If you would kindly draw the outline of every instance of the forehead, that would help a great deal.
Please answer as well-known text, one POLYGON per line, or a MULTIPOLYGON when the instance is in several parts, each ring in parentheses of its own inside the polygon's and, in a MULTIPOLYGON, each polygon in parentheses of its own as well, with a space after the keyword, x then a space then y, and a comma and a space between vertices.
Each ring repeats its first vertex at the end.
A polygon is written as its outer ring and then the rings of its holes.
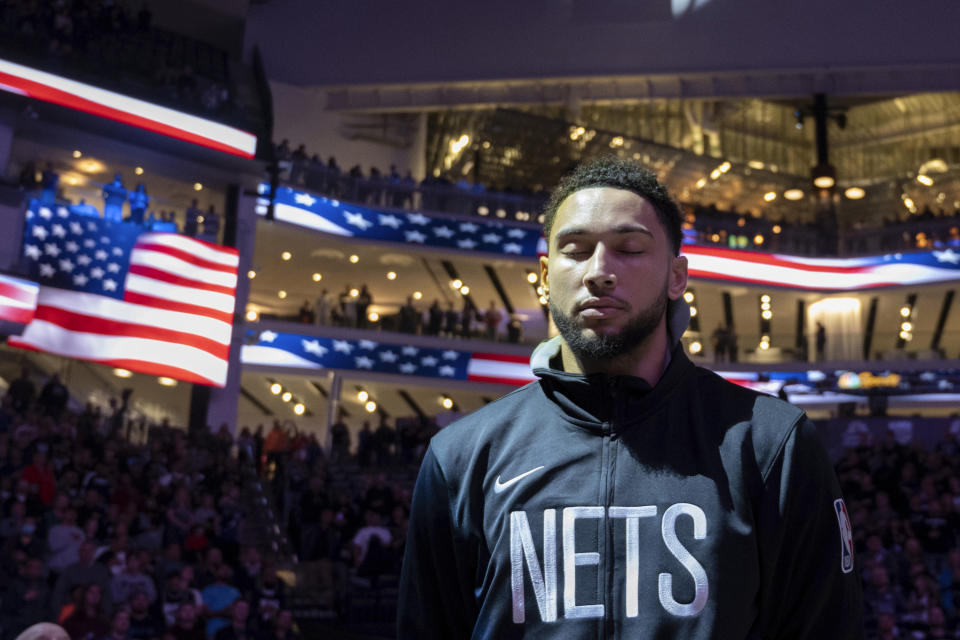
POLYGON ((552 236, 571 229, 588 229, 592 233, 612 232, 623 225, 644 225, 657 241, 665 239, 666 232, 659 220, 655 209, 651 203, 641 196, 630 191, 609 187, 592 187, 574 192, 563 201, 557 210, 552 229, 552 236))

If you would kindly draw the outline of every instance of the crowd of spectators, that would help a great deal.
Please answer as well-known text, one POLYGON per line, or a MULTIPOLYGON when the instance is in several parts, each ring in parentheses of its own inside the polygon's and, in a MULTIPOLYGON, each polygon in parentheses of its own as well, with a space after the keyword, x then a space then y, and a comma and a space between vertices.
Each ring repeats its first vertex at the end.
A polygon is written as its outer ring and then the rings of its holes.
POLYGON ((437 298, 424 310, 419 309, 413 295, 408 296, 395 314, 367 313, 374 301, 366 283, 358 289, 347 284, 339 295, 335 297, 327 289, 323 289, 314 304, 306 299, 298 310, 297 319, 300 323, 366 329, 374 325, 403 333, 468 339, 481 338, 490 341, 504 340, 516 344, 522 341, 524 327, 519 314, 506 314, 491 300, 487 309, 479 309, 465 297, 461 310, 456 309, 454 303, 449 300, 443 307, 437 298))
POLYGON ((10 385, 0 407, 0 637, 11 638, 38 622, 60 624, 72 640, 128 639, 163 640, 255 638, 270 640, 295 637, 292 618, 271 558, 261 556, 255 547, 241 547, 240 533, 244 518, 241 496, 243 458, 233 454, 233 439, 226 429, 192 434, 165 424, 153 427, 139 439, 126 418, 127 392, 104 412, 88 404, 83 411, 72 411, 69 391, 55 374, 42 382, 25 369, 10 385))
POLYGON ((904 639, 933 640, 960 638, 960 477, 960 444, 950 435, 932 450, 898 442, 889 430, 883 437, 847 450, 837 464, 838 474, 851 517, 857 554, 857 567, 863 582, 868 638, 880 640, 904 639))
POLYGON ((0 48, 12 56, 27 55, 30 61, 57 72, 65 72, 83 77, 90 75, 95 84, 117 84, 122 90, 135 85, 137 94, 167 102, 172 106, 209 113, 221 113, 233 109, 233 99, 228 87, 227 53, 212 46, 156 28, 148 5, 142 2, 135 11, 118 0, 59 0, 52 2, 37 0, 1 0, 0 5, 0 48))

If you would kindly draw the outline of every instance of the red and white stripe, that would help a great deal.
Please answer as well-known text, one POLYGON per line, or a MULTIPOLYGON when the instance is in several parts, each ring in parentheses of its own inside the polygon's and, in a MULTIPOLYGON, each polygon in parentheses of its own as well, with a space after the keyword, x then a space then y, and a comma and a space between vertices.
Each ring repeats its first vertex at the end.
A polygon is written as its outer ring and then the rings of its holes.
POLYGON ((0 320, 21 324, 27 324, 32 320, 37 303, 39 287, 35 282, 0 274, 0 320))
POLYGON ((467 366, 467 378, 471 381, 494 383, 518 386, 526 384, 535 379, 529 364, 529 356, 476 352, 472 354, 467 366))
POLYGON ((254 134, 226 125, 55 75, 4 60, 0 60, 0 89, 81 111, 157 133, 242 157, 253 158, 256 151, 257 139, 254 134))
POLYGON ((173 234, 150 233, 140 236, 131 254, 131 263, 123 301, 96 294, 70 291, 42 286, 35 316, 21 337, 9 341, 14 346, 94 361, 143 373, 221 387, 226 383, 232 327, 232 317, 239 259, 236 250, 173 234))

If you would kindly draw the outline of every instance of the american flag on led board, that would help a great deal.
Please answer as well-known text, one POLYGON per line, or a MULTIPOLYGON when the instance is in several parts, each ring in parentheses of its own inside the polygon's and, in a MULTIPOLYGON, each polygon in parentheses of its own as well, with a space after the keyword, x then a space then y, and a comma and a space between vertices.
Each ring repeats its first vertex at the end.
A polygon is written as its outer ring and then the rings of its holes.
POLYGON ((26 324, 32 319, 36 305, 38 292, 38 287, 36 283, 8 275, 0 274, 0 320, 17 324, 26 324))
POLYGON ((49 209, 32 202, 28 212, 22 253, 29 274, 39 282, 40 288, 35 316, 20 337, 9 339, 13 346, 103 363, 144 373, 222 387, 226 381, 239 258, 236 250, 172 233, 147 232, 144 227, 130 223, 112 223, 99 218, 72 214, 65 208, 49 209))

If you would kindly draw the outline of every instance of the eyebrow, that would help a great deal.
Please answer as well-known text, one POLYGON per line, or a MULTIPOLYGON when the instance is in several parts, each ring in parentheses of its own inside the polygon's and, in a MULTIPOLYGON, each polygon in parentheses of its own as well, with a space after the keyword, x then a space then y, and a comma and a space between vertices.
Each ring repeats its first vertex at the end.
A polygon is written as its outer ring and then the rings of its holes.
MULTIPOLYGON (((578 236, 597 235, 597 232, 587 227, 570 227, 572 228, 563 229, 557 232, 556 237, 557 242, 570 236, 578 236)), ((654 239, 653 233, 645 225, 637 224, 626 224, 615 227, 612 231, 615 234, 644 233, 654 239)))

